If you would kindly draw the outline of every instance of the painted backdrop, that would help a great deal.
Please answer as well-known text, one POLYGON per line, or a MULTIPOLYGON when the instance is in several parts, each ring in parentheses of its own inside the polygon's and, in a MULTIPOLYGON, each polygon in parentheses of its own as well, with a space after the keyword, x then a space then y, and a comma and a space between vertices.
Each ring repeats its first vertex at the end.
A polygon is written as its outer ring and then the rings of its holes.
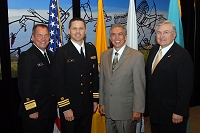
MULTIPOLYGON (((10 41, 11 53, 15 53, 23 51, 30 47, 31 30, 34 24, 40 23, 44 23, 48 24, 49 0, 42 1, 40 0, 17 0, 19 1, 13 0, 8 0, 9 16, 9 25, 10 41)), ((136 0, 136 14, 138 30, 138 42, 139 48, 150 45, 155 43, 154 38, 155 35, 154 30, 155 24, 159 21, 167 18, 167 14, 169 2, 169 0, 162 1, 158 0, 136 0)), ((104 12, 106 25, 107 35, 107 40, 109 40, 109 29, 112 23, 121 23, 126 26, 128 8, 129 4, 129 0, 103 0, 104 8, 104 12)), ((95 32, 97 16, 97 0, 81 0, 81 17, 84 18, 87 24, 87 36, 86 41, 89 42, 94 43, 95 37, 95 32)), ((68 22, 72 17, 72 4, 71 0, 59 0, 59 4, 61 8, 61 21, 63 24, 63 43, 66 44, 68 37, 68 22)))

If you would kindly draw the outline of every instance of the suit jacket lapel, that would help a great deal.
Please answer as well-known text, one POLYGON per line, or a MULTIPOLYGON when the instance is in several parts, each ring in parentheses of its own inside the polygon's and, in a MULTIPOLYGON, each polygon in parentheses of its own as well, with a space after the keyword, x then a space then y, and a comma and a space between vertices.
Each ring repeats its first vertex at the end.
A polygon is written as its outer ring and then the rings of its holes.
POLYGON ((129 49, 128 46, 126 46, 117 64, 115 68, 116 71, 123 63, 127 58, 129 53, 129 49))
POLYGON ((83 64, 85 64, 82 56, 80 56, 80 55, 76 48, 72 43, 73 42, 69 41, 68 44, 65 45, 69 45, 68 49, 67 49, 73 59, 75 59, 75 64, 78 64, 73 66, 78 68, 78 70, 82 70, 83 68, 83 64))
MULTIPOLYGON (((153 73, 154 74, 158 72, 162 67, 164 64, 165 66, 165 64, 171 57, 175 48, 176 48, 176 44, 174 43, 172 46, 163 57, 158 64, 155 69, 153 73)), ((153 62, 153 61, 152 60, 152 62, 153 62)))
POLYGON ((44 56, 38 48, 34 45, 32 45, 32 47, 35 52, 35 53, 44 64, 50 71, 50 66, 49 61, 48 63, 44 56))

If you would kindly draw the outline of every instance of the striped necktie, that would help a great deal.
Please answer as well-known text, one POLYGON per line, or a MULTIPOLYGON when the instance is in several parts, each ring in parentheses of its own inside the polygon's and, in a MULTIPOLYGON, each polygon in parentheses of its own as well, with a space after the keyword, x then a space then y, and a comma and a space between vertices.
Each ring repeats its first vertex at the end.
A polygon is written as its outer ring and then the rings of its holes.
POLYGON ((118 53, 116 51, 115 53, 112 65, 112 69, 113 71, 116 66, 118 62, 118 53))
POLYGON ((48 63, 49 65, 50 63, 50 62, 46 52, 44 52, 44 56, 46 60, 48 63))

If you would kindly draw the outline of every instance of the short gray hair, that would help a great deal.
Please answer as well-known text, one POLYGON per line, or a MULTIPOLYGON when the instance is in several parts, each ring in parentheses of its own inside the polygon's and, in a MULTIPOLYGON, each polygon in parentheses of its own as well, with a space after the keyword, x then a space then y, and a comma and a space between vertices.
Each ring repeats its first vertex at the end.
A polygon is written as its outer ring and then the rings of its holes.
POLYGON ((156 26, 155 31, 157 31, 158 27, 163 25, 168 24, 170 25, 173 33, 175 33, 176 36, 177 32, 176 34, 176 28, 173 22, 172 22, 168 20, 163 20, 159 22, 158 22, 156 26))
POLYGON ((116 27, 120 27, 124 30, 124 34, 126 37, 127 33, 127 29, 121 24, 112 24, 110 29, 109 32, 110 36, 111 34, 111 30, 116 27))

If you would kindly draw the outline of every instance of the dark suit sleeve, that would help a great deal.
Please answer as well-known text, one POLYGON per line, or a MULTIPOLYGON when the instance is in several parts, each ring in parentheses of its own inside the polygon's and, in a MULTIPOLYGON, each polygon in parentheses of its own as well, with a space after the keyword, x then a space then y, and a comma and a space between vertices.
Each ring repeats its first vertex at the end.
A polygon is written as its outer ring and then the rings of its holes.
POLYGON ((19 91, 22 98, 22 101, 24 104, 26 111, 28 111, 28 114, 31 114, 37 112, 37 104, 34 97, 33 93, 32 84, 33 80, 32 77, 34 70, 33 72, 34 66, 34 64, 32 56, 28 53, 27 52, 23 52, 20 56, 18 62, 18 81, 19 91))
POLYGON ((94 70, 93 75, 94 73, 93 80, 93 102, 99 102, 99 78, 98 74, 99 76, 98 69, 98 65, 97 56, 96 49, 94 45, 92 45, 93 49, 93 54, 95 58, 94 57, 93 62, 94 66, 93 64, 94 70))
POLYGON ((67 88, 66 87, 65 77, 66 79, 65 72, 66 68, 65 67, 65 61, 66 63, 65 57, 63 52, 64 51, 58 48, 55 55, 53 59, 52 68, 52 83, 56 97, 58 106, 63 113, 65 111, 71 109, 69 98, 67 93, 66 92, 67 88))
POLYGON ((185 51, 180 57, 181 58, 177 69, 177 80, 178 84, 177 89, 177 105, 174 111, 175 114, 178 114, 183 116, 187 116, 189 113, 189 105, 192 92, 193 87, 194 71, 193 63, 191 57, 188 52, 185 51))

